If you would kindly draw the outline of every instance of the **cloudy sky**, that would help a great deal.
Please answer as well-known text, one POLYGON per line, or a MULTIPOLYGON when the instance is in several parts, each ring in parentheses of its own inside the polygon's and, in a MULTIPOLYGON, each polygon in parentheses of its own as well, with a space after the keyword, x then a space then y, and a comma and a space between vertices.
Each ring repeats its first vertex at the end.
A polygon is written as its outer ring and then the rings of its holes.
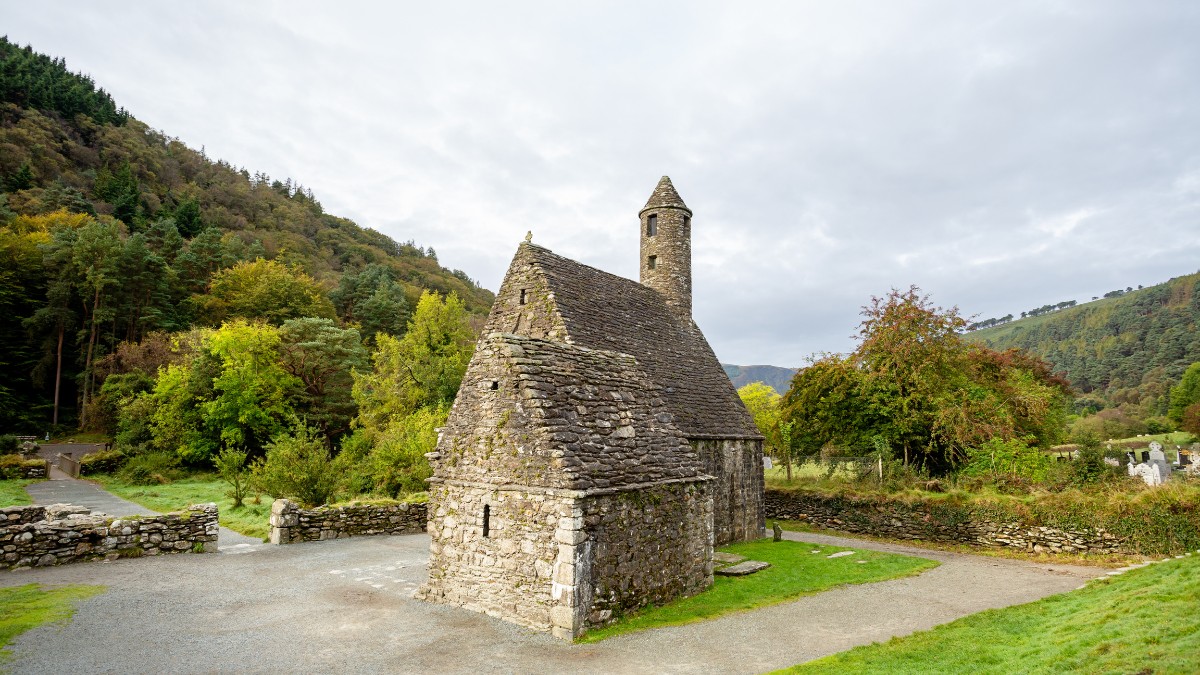
POLYGON ((479 3, 230 2, 8 2, 0 4, 0 31, 91 75, 137 118, 217 158, 309 186, 328 211, 437 251, 440 260, 495 290, 519 241, 532 229, 535 242, 593 266, 636 279, 638 213, 660 176, 668 174, 694 213, 695 316, 724 362, 796 366, 813 352, 851 350, 859 310, 872 296, 915 283, 941 304, 984 319, 1198 271, 1200 258, 1200 3, 1160 1, 850 2, 530 2, 479 3))

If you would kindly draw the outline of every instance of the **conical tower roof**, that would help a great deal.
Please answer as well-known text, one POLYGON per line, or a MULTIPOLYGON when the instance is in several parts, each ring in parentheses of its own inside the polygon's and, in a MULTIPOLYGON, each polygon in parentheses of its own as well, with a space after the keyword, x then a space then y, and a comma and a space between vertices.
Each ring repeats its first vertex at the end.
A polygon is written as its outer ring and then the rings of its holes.
POLYGON ((691 213, 691 211, 684 202, 674 187, 668 176, 663 176, 660 180, 650 197, 642 211, 653 208, 661 208, 665 207, 680 208, 691 213))

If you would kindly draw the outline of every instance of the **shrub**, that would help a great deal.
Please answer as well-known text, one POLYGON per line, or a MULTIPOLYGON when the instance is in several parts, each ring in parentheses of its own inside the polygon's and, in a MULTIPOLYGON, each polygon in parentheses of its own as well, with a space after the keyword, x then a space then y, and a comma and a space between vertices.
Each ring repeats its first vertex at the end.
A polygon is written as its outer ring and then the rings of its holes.
POLYGON ((0 479, 16 479, 27 478, 32 470, 40 467, 48 473, 48 461, 39 458, 31 459, 26 459, 19 455, 6 454, 0 456, 0 479))
POLYGON ((131 484, 140 485, 166 484, 179 477, 180 473, 175 458, 169 453, 155 452, 136 456, 130 459, 118 473, 120 479, 131 484))
POLYGON ((117 450, 108 450, 85 455, 80 461, 80 475, 110 474, 116 472, 124 466, 128 459, 125 454, 117 450))
POLYGON ((20 442, 16 436, 10 435, 0 435, 0 455, 17 454, 20 450, 20 442))
POLYGON ((215 458, 215 466, 222 479, 231 485, 231 491, 226 495, 233 499, 233 508, 239 508, 243 506, 243 501, 249 489, 249 468, 246 462, 247 455, 244 451, 230 447, 221 451, 215 458))
POLYGON ((988 441, 975 448, 967 449, 967 461, 960 471, 962 475, 975 477, 990 476, 1009 482, 1026 485, 1030 482, 1042 481, 1046 478, 1054 461, 1035 447, 1030 447, 1027 441, 1015 439, 1007 440, 997 438, 988 441))
POLYGON ((266 458, 252 468, 252 479, 258 488, 276 498, 283 497, 295 499, 308 508, 327 504, 336 492, 338 475, 323 439, 306 426, 300 426, 293 432, 279 435, 266 446, 266 458))

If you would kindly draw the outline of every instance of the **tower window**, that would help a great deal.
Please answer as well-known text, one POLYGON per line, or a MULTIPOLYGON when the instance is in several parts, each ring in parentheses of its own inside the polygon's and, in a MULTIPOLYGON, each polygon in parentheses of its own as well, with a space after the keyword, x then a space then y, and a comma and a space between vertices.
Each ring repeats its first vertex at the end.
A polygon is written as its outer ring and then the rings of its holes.
POLYGON ((519 304, 523 305, 526 304, 527 298, 527 289, 520 289, 520 295, 519 304))
POLYGON ((497 381, 491 381, 490 386, 490 390, 495 391, 499 389, 499 382, 497 381))
POLYGON ((649 269, 656 269, 657 265, 657 256, 648 256, 647 265, 649 269))
POLYGON ((690 216, 685 215, 683 219, 683 226, 685 230, 686 231, 690 226, 690 216))
POLYGON ((657 215, 652 214, 647 217, 647 236, 655 236, 657 232, 657 215))
POLYGON ((490 505, 485 505, 483 512, 482 535, 484 538, 488 538, 490 533, 490 505))

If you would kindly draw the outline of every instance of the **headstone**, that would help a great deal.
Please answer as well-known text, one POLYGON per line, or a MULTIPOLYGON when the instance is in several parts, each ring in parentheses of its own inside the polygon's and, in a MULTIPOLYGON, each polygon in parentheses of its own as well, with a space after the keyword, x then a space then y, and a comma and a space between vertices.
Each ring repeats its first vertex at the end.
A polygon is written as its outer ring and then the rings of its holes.
POLYGON ((782 537, 782 529, 778 522, 774 522, 772 526, 773 534, 773 541, 777 542, 781 541, 782 537))
POLYGON ((1149 462, 1150 460, 1150 455, 1149 451, 1142 450, 1141 455, 1141 461, 1144 462, 1149 462))
POLYGON ((1191 464, 1192 460, 1191 455, 1189 451, 1180 449, 1178 452, 1179 464, 1181 466, 1187 466, 1191 464))
POLYGON ((837 552, 827 556, 827 558, 831 559, 854 555, 855 551, 850 550, 844 551, 837 552))
POLYGON ((772 459, 768 456, 763 455, 763 465, 764 469, 773 469, 773 464, 772 459))
POLYGON ((1162 449, 1162 444, 1155 442, 1150 445, 1149 459, 1149 463, 1158 468, 1160 477, 1164 480, 1170 476, 1171 468, 1166 459, 1165 454, 1162 449))

